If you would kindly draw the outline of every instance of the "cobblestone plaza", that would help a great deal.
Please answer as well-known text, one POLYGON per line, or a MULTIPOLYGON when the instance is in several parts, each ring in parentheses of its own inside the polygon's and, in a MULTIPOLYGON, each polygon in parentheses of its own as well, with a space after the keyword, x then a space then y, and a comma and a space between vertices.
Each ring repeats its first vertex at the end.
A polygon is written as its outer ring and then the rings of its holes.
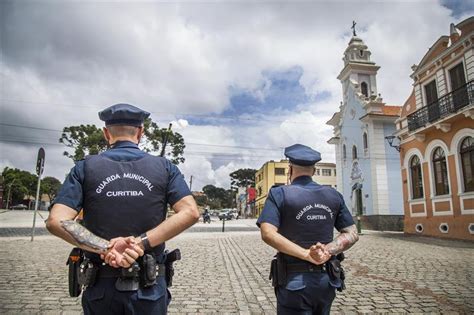
MULTIPOLYGON (((385 233, 365 233, 354 248, 347 252, 345 264, 347 272, 347 290, 338 294, 332 308, 332 313, 431 313, 474 314, 474 254, 474 243, 405 236, 401 234, 385 233)), ((268 279, 269 263, 274 251, 262 242, 258 232, 188 232, 168 243, 168 249, 180 247, 183 259, 176 264, 176 275, 171 290, 173 298, 168 311, 172 314, 220 313, 231 314, 274 314, 276 303, 273 290, 268 279)), ((0 249, 0 314, 44 313, 57 314, 73 314, 81 312, 80 299, 68 297, 66 259, 71 247, 63 241, 50 236, 40 236, 33 242, 23 237, 4 237, 0 249)))

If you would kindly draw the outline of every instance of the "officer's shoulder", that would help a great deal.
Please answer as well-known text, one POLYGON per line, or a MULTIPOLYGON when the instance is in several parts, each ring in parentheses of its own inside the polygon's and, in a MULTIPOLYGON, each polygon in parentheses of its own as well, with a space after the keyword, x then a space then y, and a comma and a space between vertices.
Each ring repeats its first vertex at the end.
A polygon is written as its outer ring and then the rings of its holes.
POLYGON ((178 169, 178 167, 168 159, 165 157, 154 155, 147 153, 146 152, 146 156, 151 159, 152 163, 159 167, 163 167, 169 172, 176 172, 178 169))
POLYGON ((285 189, 283 188, 288 186, 286 185, 273 185, 270 189, 270 193, 274 194, 275 193, 280 193, 285 189))
POLYGON ((330 186, 324 185, 320 185, 320 189, 321 189, 331 194, 338 195, 340 195, 340 193, 334 188, 330 186))
POLYGON ((287 185, 275 184, 273 185, 272 185, 270 189, 281 189, 287 185))

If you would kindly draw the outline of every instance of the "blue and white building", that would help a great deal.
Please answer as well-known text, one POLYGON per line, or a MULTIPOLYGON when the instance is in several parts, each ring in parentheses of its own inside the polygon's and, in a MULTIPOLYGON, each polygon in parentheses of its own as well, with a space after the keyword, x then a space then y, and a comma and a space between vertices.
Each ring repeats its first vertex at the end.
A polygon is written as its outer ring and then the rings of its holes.
POLYGON ((357 215, 357 204, 361 204, 363 226, 367 228, 381 230, 403 230, 403 202, 399 152, 388 144, 385 137, 393 134, 396 130, 395 121, 400 115, 400 106, 389 106, 383 102, 378 90, 376 77, 379 67, 371 59, 371 53, 363 40, 353 35, 344 54, 344 67, 338 77, 342 84, 343 100, 340 105, 339 109, 327 123, 334 127, 334 136, 327 142, 335 145, 336 151, 337 188, 343 194, 346 204, 353 211, 353 215, 357 215))

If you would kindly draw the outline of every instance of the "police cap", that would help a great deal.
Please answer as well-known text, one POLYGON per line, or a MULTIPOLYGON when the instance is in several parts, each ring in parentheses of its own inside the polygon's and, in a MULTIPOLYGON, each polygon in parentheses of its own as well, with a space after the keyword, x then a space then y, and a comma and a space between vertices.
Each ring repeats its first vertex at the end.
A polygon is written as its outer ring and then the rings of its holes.
POLYGON ((295 144, 286 148, 284 154, 290 161, 293 164, 304 166, 309 166, 313 165, 321 160, 321 156, 320 153, 307 146, 300 144, 295 144))
POLYGON ((150 113, 143 110, 132 105, 128 104, 115 104, 99 112, 99 117, 103 122, 104 120, 106 125, 118 125, 141 126, 146 118, 149 117, 150 113))

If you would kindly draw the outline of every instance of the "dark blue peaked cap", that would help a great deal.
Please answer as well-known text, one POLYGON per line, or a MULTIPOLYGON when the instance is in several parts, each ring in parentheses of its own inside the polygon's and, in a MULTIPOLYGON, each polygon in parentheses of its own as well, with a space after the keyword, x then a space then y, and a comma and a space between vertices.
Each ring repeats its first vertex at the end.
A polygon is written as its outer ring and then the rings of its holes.
POLYGON ((284 155, 289 159, 291 163, 298 165, 305 166, 309 166, 313 165, 321 160, 321 156, 320 153, 307 146, 300 144, 295 144, 286 148, 285 149, 284 155))
POLYGON ((145 119, 149 117, 150 113, 143 110, 132 105, 128 104, 115 104, 99 112, 99 117, 103 122, 104 120, 106 125, 118 125, 141 126, 145 119))

